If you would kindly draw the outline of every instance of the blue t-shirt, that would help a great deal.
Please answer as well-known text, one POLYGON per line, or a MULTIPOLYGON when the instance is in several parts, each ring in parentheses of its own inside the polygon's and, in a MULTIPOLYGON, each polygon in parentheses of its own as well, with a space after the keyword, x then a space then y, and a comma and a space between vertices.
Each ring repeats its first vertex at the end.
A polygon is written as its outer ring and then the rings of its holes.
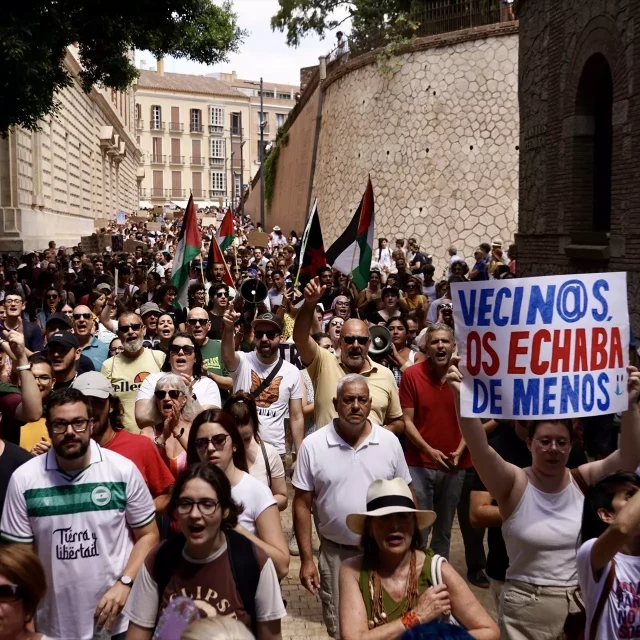
POLYGON ((481 261, 476 262, 472 270, 478 272, 478 275, 474 279, 474 281, 481 281, 488 280, 489 276, 486 262, 483 260, 479 260, 481 261))

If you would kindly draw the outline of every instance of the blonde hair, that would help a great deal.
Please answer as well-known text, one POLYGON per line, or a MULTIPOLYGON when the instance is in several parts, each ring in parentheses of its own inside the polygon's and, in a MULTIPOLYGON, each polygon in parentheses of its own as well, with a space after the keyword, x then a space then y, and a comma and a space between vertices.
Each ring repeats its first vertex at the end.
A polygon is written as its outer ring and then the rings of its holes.
MULTIPOLYGON (((184 380, 181 376, 171 373, 167 373, 156 382, 155 390, 162 390, 175 389, 184 394, 186 401, 182 411, 182 417, 187 422, 192 422, 201 409, 198 404, 194 401, 184 380)), ((162 420, 162 416, 159 410, 157 400, 154 403, 154 419, 156 424, 162 420)))
POLYGON ((229 616, 224 616, 218 615, 217 617, 198 620, 191 623, 183 633, 180 640, 255 640, 253 635, 246 626, 229 616))
POLYGON ((21 599, 24 605, 24 609, 28 620, 32 618, 38 605, 46 593, 46 579, 44 569, 38 556, 26 545, 18 544, 14 545, 0 546, 0 575, 21 588, 21 599))

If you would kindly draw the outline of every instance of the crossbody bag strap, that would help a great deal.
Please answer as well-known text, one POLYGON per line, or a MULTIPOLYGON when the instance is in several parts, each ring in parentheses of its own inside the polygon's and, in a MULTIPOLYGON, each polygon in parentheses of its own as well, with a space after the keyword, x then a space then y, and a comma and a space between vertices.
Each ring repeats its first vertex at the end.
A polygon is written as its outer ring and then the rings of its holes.
POLYGON ((582 474, 578 468, 572 469, 570 471, 572 477, 581 493, 584 495, 587 493, 589 486, 582 474))
POLYGON ((258 398, 263 391, 270 385, 272 381, 280 370, 283 364, 283 359, 280 357, 278 361, 270 373, 256 389, 251 392, 252 398, 258 398))
POLYGON ((264 443, 260 439, 260 445, 265 465, 268 477, 268 485, 271 489, 272 481, 272 474, 268 457, 264 443))
POLYGON ((615 560, 612 559, 608 575, 591 622, 589 633, 589 640, 596 640, 597 628, 610 592, 612 591, 615 579, 615 560))

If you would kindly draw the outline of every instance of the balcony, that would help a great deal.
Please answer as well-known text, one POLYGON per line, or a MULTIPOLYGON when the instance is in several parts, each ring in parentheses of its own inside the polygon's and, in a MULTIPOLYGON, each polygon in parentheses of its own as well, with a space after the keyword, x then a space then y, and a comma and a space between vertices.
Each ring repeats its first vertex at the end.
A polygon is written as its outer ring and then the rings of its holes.
POLYGON ((193 133, 204 133, 204 126, 200 124, 195 123, 191 123, 190 128, 190 132, 193 133))
POLYGON ((166 124, 165 122, 161 121, 151 121, 150 124, 150 130, 163 131, 165 130, 166 124))
POLYGON ((137 130, 144 130, 144 121, 141 119, 136 119, 135 124, 136 131, 137 130))
POLYGON ((184 127, 183 123, 177 122, 170 122, 169 125, 169 131, 171 132, 175 132, 182 133, 184 129, 184 127))
POLYGON ((200 189, 192 189, 192 194, 194 199, 202 199, 206 198, 206 190, 200 189))
POLYGON ((139 199, 143 199, 147 197, 151 196, 151 189, 141 188, 139 188, 138 191, 139 195, 139 199))
POLYGON ((171 198, 182 198, 186 197, 186 190, 184 189, 172 189, 168 191, 171 198))
POLYGON ((203 157, 191 157, 190 160, 190 164, 193 166, 204 166, 205 162, 205 158, 203 157))
POLYGON ((212 166, 224 166, 225 162, 225 158, 223 157, 210 157, 209 160, 209 165, 212 166))
POLYGON ((152 188, 149 190, 152 198, 165 198, 166 196, 166 190, 163 188, 152 188))
POLYGON ((176 156, 173 155, 169 156, 169 163, 175 165, 183 165, 184 163, 184 156, 176 156))
POLYGON ((221 125, 209 125, 209 134, 218 135, 223 135, 223 126, 221 125))
POLYGON ((209 196, 210 198, 219 197, 224 197, 226 196, 226 192, 223 188, 223 190, 210 190, 209 192, 209 196))
POLYGON ((150 157, 150 163, 153 164, 166 164, 166 160, 167 156, 166 155, 162 155, 152 154, 150 157))
POLYGON ((244 130, 237 126, 236 127, 232 126, 230 129, 230 135, 233 137, 244 137, 244 130))

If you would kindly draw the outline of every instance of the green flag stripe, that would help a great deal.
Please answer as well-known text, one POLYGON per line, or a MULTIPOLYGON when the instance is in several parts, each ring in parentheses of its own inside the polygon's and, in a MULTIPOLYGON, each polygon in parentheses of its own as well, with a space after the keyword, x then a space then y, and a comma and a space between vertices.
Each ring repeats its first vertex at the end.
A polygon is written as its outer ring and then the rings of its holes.
POLYGON ((61 487, 52 487, 44 489, 31 489, 24 492, 28 517, 42 517, 105 510, 124 510, 126 506, 126 484, 121 482, 107 482, 61 487))

